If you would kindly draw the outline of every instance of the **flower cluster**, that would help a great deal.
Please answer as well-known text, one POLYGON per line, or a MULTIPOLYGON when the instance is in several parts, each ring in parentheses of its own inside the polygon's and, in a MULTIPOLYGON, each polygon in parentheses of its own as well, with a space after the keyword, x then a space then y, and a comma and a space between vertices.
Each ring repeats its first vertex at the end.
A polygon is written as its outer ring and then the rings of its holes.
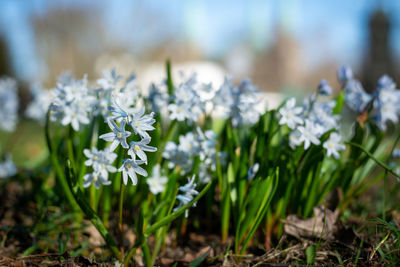
MULTIPOLYGON (((308 149, 311 144, 318 145, 321 143, 320 138, 326 133, 333 130, 338 130, 340 116, 333 113, 333 109, 336 105, 336 101, 327 101, 317 102, 318 95, 329 95, 332 91, 332 89, 328 83, 323 79, 318 87, 317 94, 313 94, 308 98, 305 99, 302 107, 296 107, 296 100, 293 98, 289 99, 279 110, 280 116, 279 124, 281 125, 285 124, 292 130, 289 136, 289 143, 292 148, 294 148, 304 143, 304 149, 308 149)), ((322 145, 327 151, 328 156, 332 155, 336 158, 340 158, 338 151, 345 149, 345 146, 341 143, 342 137, 338 132, 332 132, 328 140, 322 145)))
POLYGON ((50 106, 52 113, 52 120, 60 120, 62 125, 71 125, 74 130, 77 132, 82 124, 89 124, 97 99, 96 98, 93 90, 88 87, 88 83, 86 75, 82 80, 77 80, 68 74, 63 74, 58 80, 56 87, 50 91, 53 93, 53 101, 50 106))
POLYGON ((172 102, 168 105, 168 109, 170 113, 169 117, 172 120, 184 121, 186 118, 190 122, 194 123, 198 121, 201 115, 205 113, 206 109, 206 104, 209 100, 206 93, 214 91, 210 84, 209 85, 197 82, 197 77, 195 73, 187 79, 180 83, 176 89, 172 98, 172 102))
POLYGON ((0 81, 0 129, 6 131, 11 132, 15 130, 18 120, 18 111, 19 105, 17 93, 17 85, 16 81, 10 78, 2 78, 0 81))
POLYGON ((108 149, 104 150, 98 150, 94 146, 91 150, 85 149, 83 151, 88 160, 85 161, 85 165, 93 167, 93 173, 85 174, 84 179, 83 187, 89 187, 93 182, 98 189, 102 183, 102 185, 108 185, 112 183, 108 179, 108 174, 109 172, 113 173, 116 172, 116 168, 112 164, 117 156, 115 153, 109 151, 108 149))
POLYGON ((345 92, 345 99, 348 106, 353 110, 359 113, 366 111, 371 103, 373 108, 372 113, 372 118, 380 129, 385 130, 388 122, 396 123, 399 121, 400 111, 400 91, 396 89, 396 85, 390 77, 384 74, 378 81, 377 88, 373 94, 369 94, 365 92, 360 82, 353 77, 352 70, 347 66, 342 66, 338 72, 338 77, 342 84, 345 92))
MULTIPOLYGON (((195 190, 196 186, 195 182, 194 184, 195 176, 194 174, 191 179, 190 178, 188 182, 186 185, 182 186, 179 187, 179 191, 183 192, 183 194, 180 194, 176 197, 179 202, 178 206, 174 208, 174 211, 178 210, 178 209, 192 201, 194 198, 195 195, 196 197, 199 193, 199 192, 195 190)), ((188 208, 185 212, 185 217, 188 217, 188 212, 189 212, 188 208)), ((195 207, 196 206, 196 202, 192 205, 195 207)))
POLYGON ((243 80, 239 86, 235 86, 230 78, 226 78, 213 99, 213 103, 217 113, 220 113, 223 118, 231 118, 233 127, 238 127, 247 124, 252 125, 258 122, 260 115, 265 111, 260 100, 261 96, 260 91, 248 80, 243 80))
POLYGON ((198 175, 201 183, 207 183, 210 179, 210 172, 216 170, 216 158, 223 156, 221 153, 217 153, 216 148, 216 134, 211 130, 207 130, 204 134, 198 126, 196 133, 189 132, 185 135, 179 136, 179 144, 172 142, 167 142, 165 149, 162 155, 165 159, 168 159, 168 167, 171 168, 178 166, 182 169, 181 174, 183 175, 188 174, 192 171, 196 157, 199 157, 201 163, 199 166, 198 175))
POLYGON ((220 87, 216 88, 209 84, 198 82, 196 73, 186 78, 182 75, 182 82, 174 89, 174 94, 171 98, 168 96, 165 82, 157 86, 153 84, 150 86, 149 99, 153 110, 159 111, 166 105, 168 105, 169 117, 172 120, 182 121, 186 120, 191 123, 196 123, 202 116, 209 115, 226 119, 231 117, 233 126, 236 127, 246 124, 251 125, 257 122, 260 116, 265 110, 261 98, 261 92, 248 80, 243 80, 239 86, 235 86, 231 78, 226 78, 220 87))
POLYGON ((122 174, 124 184, 127 185, 129 176, 134 186, 137 184, 137 174, 147 177, 147 172, 139 165, 147 163, 147 157, 145 152, 155 152, 157 149, 148 145, 151 141, 151 137, 147 132, 155 129, 152 125, 156 121, 153 117, 155 113, 145 114, 145 107, 135 108, 132 106, 137 103, 138 96, 133 88, 132 79, 128 79, 126 84, 120 90, 114 87, 121 77, 116 75, 113 69, 110 73, 105 72, 105 78, 97 81, 104 86, 102 93, 113 92, 111 95, 111 105, 107 107, 110 114, 106 119, 109 126, 112 132, 101 135, 99 138, 111 143, 107 148, 108 152, 113 152, 120 144, 132 158, 125 158, 121 167, 117 170, 123 173, 122 174), (136 135, 140 136, 140 140, 128 142, 128 138, 136 135), (126 126, 130 127, 135 135, 132 135, 132 132, 125 130, 126 126))
POLYGON ((122 75, 117 75, 114 68, 109 71, 103 70, 103 77, 97 80, 97 84, 98 88, 95 90, 97 95, 98 101, 96 107, 96 114, 101 114, 105 118, 107 118, 110 112, 114 115, 114 119, 118 119, 122 117, 126 117, 127 114, 119 114, 125 110, 131 110, 130 106, 134 106, 139 99, 139 95, 138 90, 136 86, 136 80, 134 75, 129 76, 124 82, 122 75))
POLYGON ((43 123, 46 117, 46 114, 50 105, 51 105, 53 99, 51 91, 47 90, 44 89, 37 84, 33 84, 35 85, 31 85, 30 90, 33 99, 25 111, 25 115, 29 118, 43 123))

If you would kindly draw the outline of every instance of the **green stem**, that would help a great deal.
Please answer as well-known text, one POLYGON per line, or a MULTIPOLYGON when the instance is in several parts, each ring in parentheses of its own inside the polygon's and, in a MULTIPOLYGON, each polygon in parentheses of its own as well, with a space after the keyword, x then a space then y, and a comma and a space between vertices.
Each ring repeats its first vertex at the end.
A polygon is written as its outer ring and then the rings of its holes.
POLYGON ((90 206, 86 199, 85 195, 80 188, 77 182, 77 178, 74 173, 69 160, 67 160, 66 163, 65 175, 66 177, 74 197, 80 208, 96 228, 105 240, 107 245, 118 259, 121 259, 121 255, 119 250, 114 239, 108 231, 104 225, 99 217, 90 206))
POLYGON ((50 160, 55 171, 57 180, 61 186, 64 193, 78 221, 82 221, 82 215, 79 207, 68 185, 68 183, 60 165, 57 153, 54 148, 51 140, 50 133, 50 108, 47 112, 45 124, 45 137, 50 156, 50 160))
POLYGON ((123 179, 121 179, 120 187, 119 202, 119 219, 118 223, 119 231, 119 241, 120 245, 121 261, 121 263, 124 255, 123 236, 123 200, 125 188, 123 181, 123 179))
POLYGON ((146 241, 144 241, 142 245, 144 257, 145 258, 146 266, 151 267, 152 265, 152 261, 150 253, 150 250, 148 245, 146 241))

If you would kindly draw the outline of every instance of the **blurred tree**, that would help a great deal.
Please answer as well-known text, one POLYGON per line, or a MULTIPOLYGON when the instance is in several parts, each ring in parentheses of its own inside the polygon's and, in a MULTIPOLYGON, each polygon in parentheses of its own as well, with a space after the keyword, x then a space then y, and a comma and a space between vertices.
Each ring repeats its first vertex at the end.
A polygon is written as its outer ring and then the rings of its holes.
POLYGON ((377 9, 372 15, 369 22, 369 45, 363 65, 363 83, 366 91, 371 92, 376 89, 376 82, 383 74, 387 74, 397 80, 395 67, 393 58, 394 58, 390 44, 390 39, 391 23, 390 19, 381 9, 377 9))
POLYGON ((11 66, 11 60, 8 47, 4 39, 0 35, 0 77, 3 76, 12 76, 13 72, 11 66))

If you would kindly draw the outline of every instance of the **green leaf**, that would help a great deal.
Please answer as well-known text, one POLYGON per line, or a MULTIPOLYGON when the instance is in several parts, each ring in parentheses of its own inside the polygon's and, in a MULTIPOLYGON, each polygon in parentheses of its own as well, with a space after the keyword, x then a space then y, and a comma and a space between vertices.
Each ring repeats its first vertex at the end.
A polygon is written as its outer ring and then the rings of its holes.
POLYGON ((211 248, 206 251, 206 252, 201 255, 191 263, 188 267, 196 267, 200 265, 207 257, 209 254, 211 250, 211 248))
POLYGON ((307 264, 314 264, 315 259, 316 255, 316 247, 314 245, 307 247, 305 254, 306 252, 306 260, 307 264))
POLYGON ((373 155, 363 147, 361 145, 351 142, 347 142, 347 144, 358 148, 365 153, 374 161, 380 166, 386 170, 386 171, 390 173, 396 177, 400 179, 400 175, 397 174, 394 170, 384 163, 379 160, 373 155))
POLYGON ((153 233, 158 229, 163 226, 169 223, 177 218, 181 215, 203 196, 209 189, 211 186, 213 182, 209 182, 203 190, 197 196, 197 197, 187 204, 183 206, 179 209, 166 217, 165 217, 151 226, 145 231, 144 236, 148 236, 153 233))
POLYGON ((344 91, 343 90, 341 91, 340 92, 335 99, 336 103, 336 104, 332 111, 333 111, 333 114, 340 114, 343 108, 345 101, 344 95, 344 91))
MULTIPOLYGON (((271 178, 267 178, 270 182, 267 191, 264 191, 265 193, 264 197, 261 202, 261 204, 256 216, 255 215, 254 222, 249 226, 249 230, 246 238, 243 243, 240 253, 243 254, 245 251, 250 241, 254 235, 256 231, 256 230, 264 217, 268 209, 272 199, 276 191, 278 182, 279 173, 279 169, 278 167, 275 171, 275 172, 271 178)), ((238 247, 234 248, 237 252, 238 248, 238 247)))
POLYGON ((77 179, 72 170, 70 161, 68 159, 66 162, 65 175, 69 184, 71 190, 76 201, 81 209, 88 218, 96 228, 102 236, 111 250, 118 259, 120 258, 120 253, 117 247, 114 239, 108 231, 99 217, 93 210, 90 206, 86 199, 85 194, 81 190, 77 182, 77 179))

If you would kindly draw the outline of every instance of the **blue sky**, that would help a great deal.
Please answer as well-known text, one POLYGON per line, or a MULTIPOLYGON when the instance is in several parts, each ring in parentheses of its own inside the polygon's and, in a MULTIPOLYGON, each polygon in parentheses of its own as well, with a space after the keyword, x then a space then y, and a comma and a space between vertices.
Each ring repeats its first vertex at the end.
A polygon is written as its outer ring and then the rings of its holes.
POLYGON ((34 32, 29 19, 33 16, 43 16, 55 8, 77 8, 89 12, 98 12, 98 22, 103 24, 110 42, 124 45, 134 53, 138 53, 150 44, 156 45, 170 39, 175 39, 195 43, 208 58, 218 58, 239 43, 245 41, 256 51, 267 50, 274 42, 277 24, 300 44, 304 62, 307 66, 317 66, 326 59, 334 59, 340 63, 357 64, 365 52, 367 37, 366 27, 370 13, 379 6, 393 18, 394 29, 392 41, 396 54, 400 55, 400 38, 400 1, 376 1, 370 0, 356 1, 340 0, 312 1, 306 0, 272 1, 244 0, 235 1, 223 0, 186 1, 174 0, 165 1, 145 0, 128 1, 122 0, 107 1, 71 0, 32 0, 28 1, 18 0, 0 0, 0 31, 12 48, 13 64, 18 76, 25 80, 33 80, 42 62, 36 53, 34 32), (148 23, 150 18, 154 18, 154 23, 148 23))

